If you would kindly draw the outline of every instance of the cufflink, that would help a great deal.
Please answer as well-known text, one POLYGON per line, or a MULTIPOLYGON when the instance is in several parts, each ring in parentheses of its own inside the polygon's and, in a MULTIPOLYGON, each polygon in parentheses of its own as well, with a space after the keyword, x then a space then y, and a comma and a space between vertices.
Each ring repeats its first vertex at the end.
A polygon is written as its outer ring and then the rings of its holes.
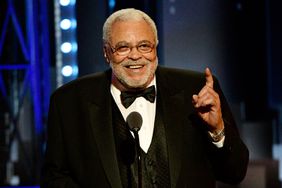
POLYGON ((223 128, 222 130, 215 134, 209 131, 208 130, 208 135, 212 142, 219 142, 225 135, 225 129, 223 128))

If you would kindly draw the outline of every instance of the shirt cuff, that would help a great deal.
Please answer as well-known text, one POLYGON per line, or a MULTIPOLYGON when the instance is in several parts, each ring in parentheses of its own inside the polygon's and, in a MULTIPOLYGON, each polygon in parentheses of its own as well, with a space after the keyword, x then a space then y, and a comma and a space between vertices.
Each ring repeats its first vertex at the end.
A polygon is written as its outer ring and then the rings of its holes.
POLYGON ((223 136, 222 139, 217 142, 211 142, 218 148, 222 148, 224 144, 225 138, 225 136, 223 136))

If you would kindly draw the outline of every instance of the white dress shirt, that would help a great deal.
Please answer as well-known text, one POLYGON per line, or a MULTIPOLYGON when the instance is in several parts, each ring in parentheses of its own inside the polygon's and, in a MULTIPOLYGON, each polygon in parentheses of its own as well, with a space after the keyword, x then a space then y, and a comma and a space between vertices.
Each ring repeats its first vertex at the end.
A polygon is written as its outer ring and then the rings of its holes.
MULTIPOLYGON (((147 100, 143 97, 140 97, 136 98, 134 102, 127 108, 125 108, 121 102, 120 96, 121 92, 120 90, 116 88, 113 84, 111 84, 110 89, 115 102, 117 105, 125 121, 127 117, 131 112, 136 111, 140 113, 142 117, 143 121, 141 128, 138 133, 139 133, 140 146, 144 152, 148 153, 147 152, 150 146, 152 139, 153 135, 155 118, 156 112, 156 103, 157 97, 154 102, 155 103, 152 103, 147 100)), ((224 138, 217 142, 211 142, 219 148, 223 147, 225 137, 222 137, 224 138)), ((156 84, 156 79, 154 78, 148 87, 155 85, 155 89, 157 89, 156 84)), ((133 132, 131 132, 133 136, 134 136, 133 132)))
MULTIPOLYGON (((116 88, 112 83, 110 87, 111 93, 125 121, 127 117, 131 112, 136 111, 140 113, 142 117, 143 121, 141 128, 138 133, 139 133, 140 146, 144 152, 148 153, 147 152, 150 146, 152 139, 153 135, 155 118, 156 110, 156 98, 153 104, 147 100, 143 97, 139 97, 127 108, 125 108, 121 102, 120 96, 121 92, 121 91, 116 88)), ((155 89, 157 88, 156 86, 156 82, 155 78, 154 78, 148 87, 155 85, 155 89)))

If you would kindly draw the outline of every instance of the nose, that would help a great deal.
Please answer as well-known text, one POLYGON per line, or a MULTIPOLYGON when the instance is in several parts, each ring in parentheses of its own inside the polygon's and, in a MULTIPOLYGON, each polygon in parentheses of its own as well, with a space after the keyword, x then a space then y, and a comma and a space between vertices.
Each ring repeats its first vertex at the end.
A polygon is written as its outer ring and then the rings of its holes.
POLYGON ((138 51, 136 47, 133 47, 128 55, 128 58, 136 60, 137 59, 138 59, 142 57, 142 54, 138 51))

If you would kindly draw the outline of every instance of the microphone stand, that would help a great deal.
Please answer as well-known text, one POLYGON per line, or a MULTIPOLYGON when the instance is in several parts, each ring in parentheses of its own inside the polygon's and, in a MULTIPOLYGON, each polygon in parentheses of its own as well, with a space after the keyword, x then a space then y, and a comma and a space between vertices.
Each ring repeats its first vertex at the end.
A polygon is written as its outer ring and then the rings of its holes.
POLYGON ((140 129, 142 125, 143 119, 142 121, 142 117, 139 112, 133 111, 127 116, 126 121, 127 124, 130 130, 133 132, 135 140, 135 146, 137 153, 137 161, 138 179, 138 188, 142 188, 142 166, 141 162, 142 162, 141 154, 141 150, 139 138, 138 132, 140 129))
POLYGON ((134 135, 136 144, 137 156, 138 161, 137 165, 138 173, 138 188, 142 188, 142 172, 141 157, 141 149, 139 139, 138 131, 135 130, 133 131, 134 135))

